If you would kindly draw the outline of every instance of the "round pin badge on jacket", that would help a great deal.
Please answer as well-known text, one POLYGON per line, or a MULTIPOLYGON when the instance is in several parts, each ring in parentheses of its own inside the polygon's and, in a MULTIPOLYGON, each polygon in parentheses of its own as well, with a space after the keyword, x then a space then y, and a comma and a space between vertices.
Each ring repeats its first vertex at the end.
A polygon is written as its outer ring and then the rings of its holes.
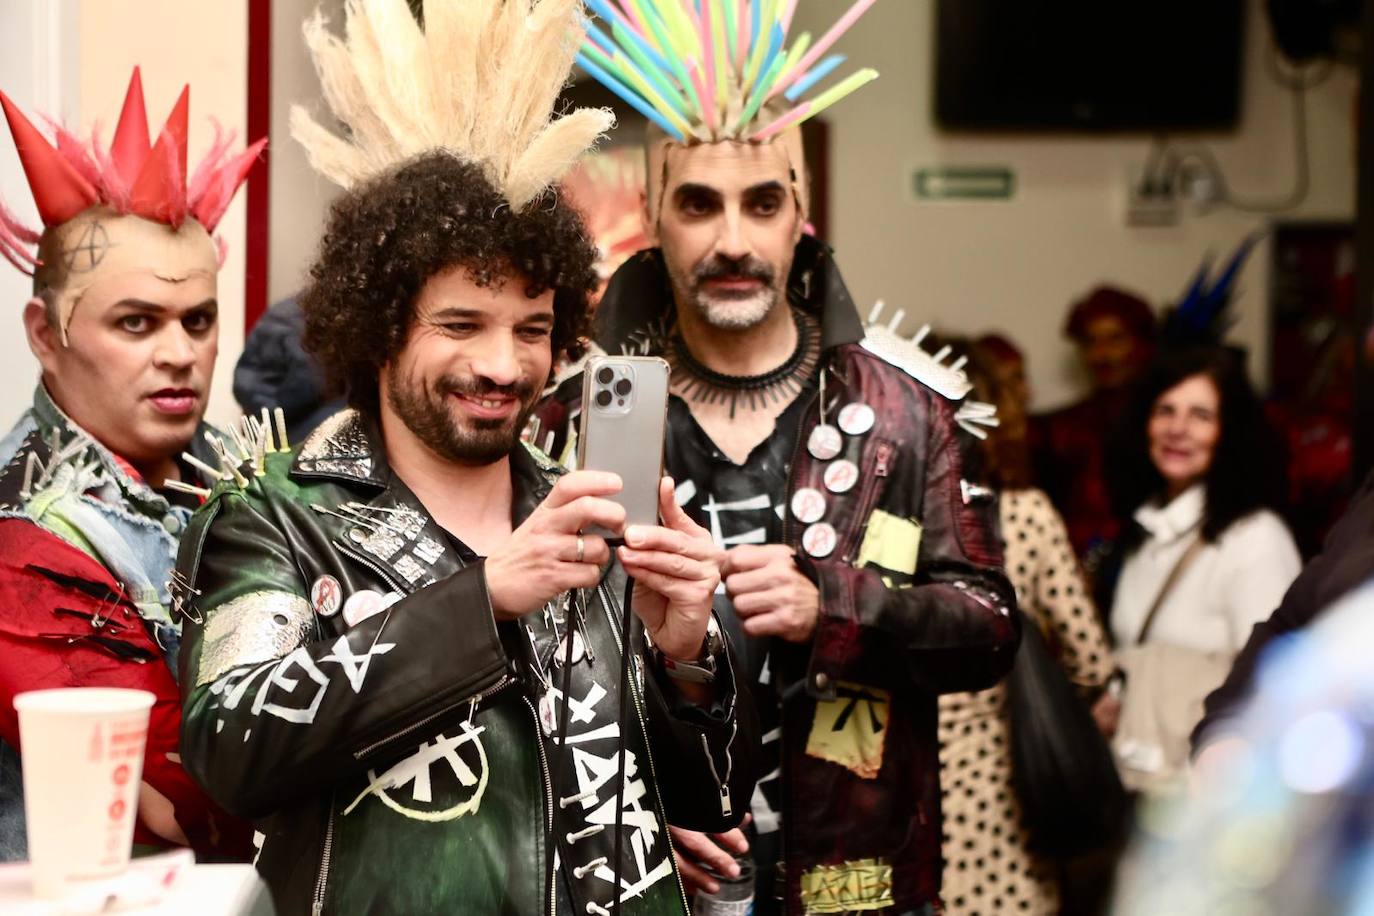
POLYGON ((818 460, 825 461, 836 457, 842 449, 843 441, 839 429, 829 424, 820 424, 813 429, 808 438, 807 448, 809 453, 818 460))
POLYGON ((825 468, 823 476, 824 483, 827 489, 836 494, 841 494, 850 491, 858 481, 859 473, 857 466, 848 460, 842 459, 833 462, 825 468))
POLYGON ((338 579, 331 575, 323 575, 316 579, 311 589, 311 605, 316 613, 324 617, 331 617, 338 613, 343 603, 342 594, 342 588, 338 579))
POLYGON ((795 518, 803 524, 809 524, 819 521, 824 515, 827 503, 826 498, 819 490, 809 487, 797 489, 791 500, 791 509, 795 518))
POLYGON ((808 526, 802 537, 802 545, 808 554, 819 559, 829 556, 834 550, 837 544, 837 535, 835 529, 830 524, 822 522, 808 526))
POLYGON ((848 435, 855 436, 864 435, 872 429, 876 421, 875 411, 869 405, 859 402, 846 405, 838 414, 838 423, 841 430, 848 435))
POLYGON ((343 616, 346 623, 351 627, 384 610, 387 605, 383 596, 376 591, 365 589, 352 594, 343 607, 343 616))

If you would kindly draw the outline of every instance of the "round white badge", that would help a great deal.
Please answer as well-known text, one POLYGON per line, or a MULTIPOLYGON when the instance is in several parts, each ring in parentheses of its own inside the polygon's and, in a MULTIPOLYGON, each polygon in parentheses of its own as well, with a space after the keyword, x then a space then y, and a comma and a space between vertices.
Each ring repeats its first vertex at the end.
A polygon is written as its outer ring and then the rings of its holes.
POLYGON ((351 627, 384 610, 385 606, 383 596, 376 591, 364 589, 352 594, 343 605, 343 616, 346 623, 351 627))
POLYGON ((791 502, 791 510, 795 518, 803 524, 809 524, 819 521, 824 515, 826 507, 826 499, 820 491, 814 488, 807 487, 798 489, 793 496, 791 502))
POLYGON ((802 545, 808 554, 817 558, 823 558, 830 555, 835 548, 837 541, 837 536, 834 528, 830 524, 822 522, 814 524, 807 528, 802 537, 802 545))
POLYGON ((874 410, 867 404, 856 402, 843 407, 838 416, 838 423, 840 428, 844 433, 854 436, 863 435, 872 429, 875 424, 876 418, 874 410))
POLYGON ((852 489, 857 482, 859 474, 858 468, 854 463, 844 459, 841 459, 833 462, 825 468, 823 479, 826 487, 832 492, 839 494, 847 492, 852 489))
POLYGON ((837 428, 829 424, 820 424, 813 429, 808 438, 807 448, 809 453, 818 460, 824 461, 832 459, 841 452, 843 444, 842 436, 837 428))
POLYGON ((539 715, 541 726, 546 736, 552 736, 557 726, 556 700, 553 692, 549 691, 540 698, 539 704, 539 715))
POLYGON ((338 613, 343 602, 342 595, 342 590, 339 580, 331 575, 325 575, 318 578, 314 583, 311 589, 311 604, 316 613, 324 617, 331 617, 338 613))

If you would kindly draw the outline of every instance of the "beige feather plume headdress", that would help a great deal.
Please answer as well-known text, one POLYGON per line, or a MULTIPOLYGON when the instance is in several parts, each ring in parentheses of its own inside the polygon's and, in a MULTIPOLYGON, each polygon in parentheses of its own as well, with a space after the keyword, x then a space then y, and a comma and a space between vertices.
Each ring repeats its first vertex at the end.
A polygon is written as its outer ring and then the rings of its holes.
POLYGON ((609 110, 579 108, 551 121, 553 107, 568 76, 583 33, 582 0, 423 0, 423 30, 404 0, 347 0, 343 38, 330 33, 320 12, 305 23, 304 31, 330 110, 346 128, 343 137, 326 128, 301 106, 292 106, 291 133, 305 147, 313 168, 345 188, 423 152, 441 148, 478 165, 517 211, 558 180, 615 120, 609 110))

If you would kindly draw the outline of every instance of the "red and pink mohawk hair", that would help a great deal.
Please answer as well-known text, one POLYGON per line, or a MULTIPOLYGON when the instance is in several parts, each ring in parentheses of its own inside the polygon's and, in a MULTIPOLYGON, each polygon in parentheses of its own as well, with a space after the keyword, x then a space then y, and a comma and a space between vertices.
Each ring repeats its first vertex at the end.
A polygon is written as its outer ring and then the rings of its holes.
MULTIPOLYGON (((105 206, 121 214, 129 214, 178 228, 190 217, 212 233, 267 142, 264 137, 234 157, 228 153, 236 138, 215 125, 216 137, 208 153, 187 182, 189 85, 183 89, 155 144, 150 140, 140 70, 135 66, 111 144, 103 148, 95 132, 87 143, 49 120, 55 138, 51 143, 1 91, 0 100, 40 217, 45 228, 61 225, 92 206, 105 206)), ((28 275, 40 264, 33 250, 42 235, 23 224, 0 202, 0 256, 28 275)))

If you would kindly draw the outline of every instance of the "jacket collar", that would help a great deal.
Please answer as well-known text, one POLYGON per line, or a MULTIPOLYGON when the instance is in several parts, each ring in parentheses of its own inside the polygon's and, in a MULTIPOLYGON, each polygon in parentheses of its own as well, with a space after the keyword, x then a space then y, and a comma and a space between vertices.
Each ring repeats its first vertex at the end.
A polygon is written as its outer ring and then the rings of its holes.
POLYGON ((1200 483, 1194 485, 1164 506, 1159 500, 1151 500, 1140 507, 1135 514, 1135 520, 1157 541, 1164 543, 1173 542, 1194 530, 1202 522, 1206 504, 1205 486, 1200 483))
MULTIPOLYGON (((293 477, 334 480, 380 489, 405 486, 390 470, 379 425, 351 407, 331 416, 315 429, 300 448, 290 470, 293 477)), ((509 455, 514 493, 513 521, 518 525, 545 497, 563 470, 538 451, 523 443, 509 455)))
MULTIPOLYGON (((169 504, 166 499, 150 487, 142 477, 132 470, 132 466, 116 455, 63 411, 40 380, 35 390, 32 410, 36 431, 30 438, 31 446, 45 462, 50 459, 49 448, 53 431, 59 431, 61 445, 67 445, 79 438, 87 443, 85 448, 73 454, 68 460, 85 460, 84 455, 94 454, 104 473, 127 498, 164 513, 169 504)), ((206 442, 204 434, 213 429, 202 421, 186 450, 211 466, 217 463, 217 458, 206 442)), ((191 473, 201 485, 209 485, 197 469, 182 467, 183 473, 191 473)))
MULTIPOLYGON (((596 343, 609 353, 638 352, 654 349, 675 322, 675 307, 661 248, 651 248, 640 252, 625 262, 613 276, 597 308, 596 343)), ((829 247, 812 236, 804 234, 796 247, 787 289, 789 302, 815 316, 821 322, 823 350, 858 341, 864 336, 862 323, 829 247)))

